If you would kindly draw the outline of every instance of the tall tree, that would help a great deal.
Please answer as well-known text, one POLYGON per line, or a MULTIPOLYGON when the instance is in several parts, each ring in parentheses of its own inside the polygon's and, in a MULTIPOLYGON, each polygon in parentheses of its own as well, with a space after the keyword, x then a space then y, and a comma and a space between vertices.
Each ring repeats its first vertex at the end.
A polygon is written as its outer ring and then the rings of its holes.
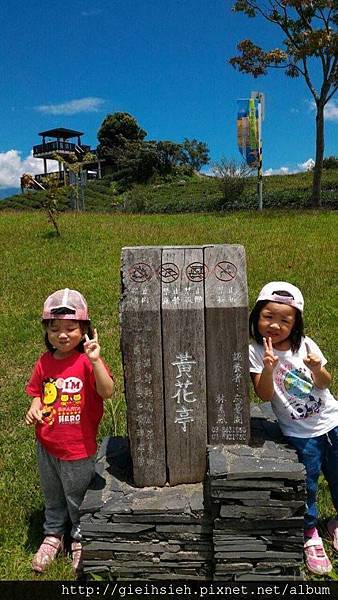
POLYGON ((198 171, 200 170, 202 166, 208 164, 209 160, 209 150, 206 144, 195 139, 190 140, 185 138, 182 144, 182 148, 181 152, 182 156, 182 160, 184 164, 190 165, 193 170, 198 171))
POLYGON ((122 112, 116 112, 111 114, 108 114, 102 123, 97 135, 99 142, 98 148, 97 149, 100 156, 102 157, 107 155, 114 159, 114 157, 117 161, 121 153, 125 152, 129 144, 136 144, 142 142, 148 133, 140 127, 134 117, 128 113, 122 112))
POLYGON ((232 8, 236 12, 243 12, 249 17, 255 17, 259 15, 267 21, 281 30, 285 36, 283 40, 283 49, 277 48, 265 51, 248 39, 241 41, 237 47, 241 55, 229 59, 232 66, 240 71, 251 74, 255 77, 266 75, 269 67, 282 68, 289 77, 303 77, 314 99, 316 107, 316 151, 311 202, 313 206, 317 207, 321 205, 321 179, 323 166, 324 146, 324 107, 334 95, 338 88, 338 4, 336 0, 237 0, 232 8), (316 86, 318 76, 318 65, 320 72, 320 83, 316 86))

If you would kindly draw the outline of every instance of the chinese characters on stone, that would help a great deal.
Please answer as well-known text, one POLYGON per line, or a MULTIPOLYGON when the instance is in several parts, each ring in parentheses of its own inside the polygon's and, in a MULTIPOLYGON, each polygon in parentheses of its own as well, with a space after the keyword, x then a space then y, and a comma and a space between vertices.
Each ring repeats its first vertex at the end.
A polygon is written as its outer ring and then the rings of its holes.
POLYGON ((176 400, 178 407, 176 411, 177 415, 174 422, 181 425, 183 432, 187 432, 187 423, 194 422, 193 409, 191 405, 197 401, 191 388, 193 387, 192 374, 191 372, 193 365, 196 365, 196 361, 187 353, 181 353, 176 356, 176 361, 172 362, 172 365, 177 367, 178 373, 176 376, 176 380, 175 387, 178 388, 176 393, 171 397, 176 400))

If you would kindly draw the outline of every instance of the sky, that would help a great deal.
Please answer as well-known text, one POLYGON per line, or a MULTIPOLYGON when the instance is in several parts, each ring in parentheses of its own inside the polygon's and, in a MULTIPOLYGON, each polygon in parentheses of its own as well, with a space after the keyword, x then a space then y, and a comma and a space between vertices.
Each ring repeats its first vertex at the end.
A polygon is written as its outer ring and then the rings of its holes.
MULTIPOLYGON (((18 187, 22 172, 43 173, 43 161, 32 157, 32 146, 40 143, 39 132, 57 127, 66 127, 84 132, 82 142, 96 149, 98 129, 106 115, 118 111, 129 112, 148 133, 147 139, 181 141, 194 138, 207 143, 212 163, 224 158, 240 160, 236 134, 237 99, 249 97, 252 90, 265 94, 265 118, 263 124, 263 167, 265 173, 289 173, 307 169, 315 156, 315 115, 312 97, 303 79, 290 79, 280 70, 270 71, 268 75, 257 79, 237 72, 228 63, 229 58, 236 55, 236 45, 241 39, 250 38, 265 49, 281 45, 278 30, 262 20, 249 18, 231 11, 233 0, 72 0, 71 4, 57 1, 27 0, 19 4, 11 0, 2 0, 0 8, 0 189, 18 187)), ((337 155, 338 99, 334 98, 327 107, 325 122, 325 156, 337 155)))

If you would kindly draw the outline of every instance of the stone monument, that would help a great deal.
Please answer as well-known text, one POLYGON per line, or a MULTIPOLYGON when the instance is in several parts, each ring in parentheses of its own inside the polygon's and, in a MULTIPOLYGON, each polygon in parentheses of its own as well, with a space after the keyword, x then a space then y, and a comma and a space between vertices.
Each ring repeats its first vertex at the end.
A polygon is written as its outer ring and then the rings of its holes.
POLYGON ((237 245, 212 245, 200 247, 144 247, 122 248, 121 345, 124 369, 128 427, 134 471, 135 484, 139 486, 201 482, 206 474, 206 444, 247 444, 250 436, 247 381, 248 361, 248 304, 244 247, 237 245))

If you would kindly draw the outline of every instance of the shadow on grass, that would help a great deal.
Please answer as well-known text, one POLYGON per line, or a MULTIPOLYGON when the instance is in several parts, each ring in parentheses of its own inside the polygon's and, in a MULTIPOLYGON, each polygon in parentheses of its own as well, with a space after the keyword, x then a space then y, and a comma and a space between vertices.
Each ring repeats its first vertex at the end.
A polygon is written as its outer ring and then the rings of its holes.
POLYGON ((62 234, 58 234, 55 230, 51 230, 41 235, 42 238, 47 240, 50 239, 60 239, 61 235, 62 234))
POLYGON ((41 543, 43 535, 44 509, 36 510, 29 516, 28 528, 27 533, 27 540, 25 545, 25 549, 29 552, 35 552, 38 548, 41 543))

